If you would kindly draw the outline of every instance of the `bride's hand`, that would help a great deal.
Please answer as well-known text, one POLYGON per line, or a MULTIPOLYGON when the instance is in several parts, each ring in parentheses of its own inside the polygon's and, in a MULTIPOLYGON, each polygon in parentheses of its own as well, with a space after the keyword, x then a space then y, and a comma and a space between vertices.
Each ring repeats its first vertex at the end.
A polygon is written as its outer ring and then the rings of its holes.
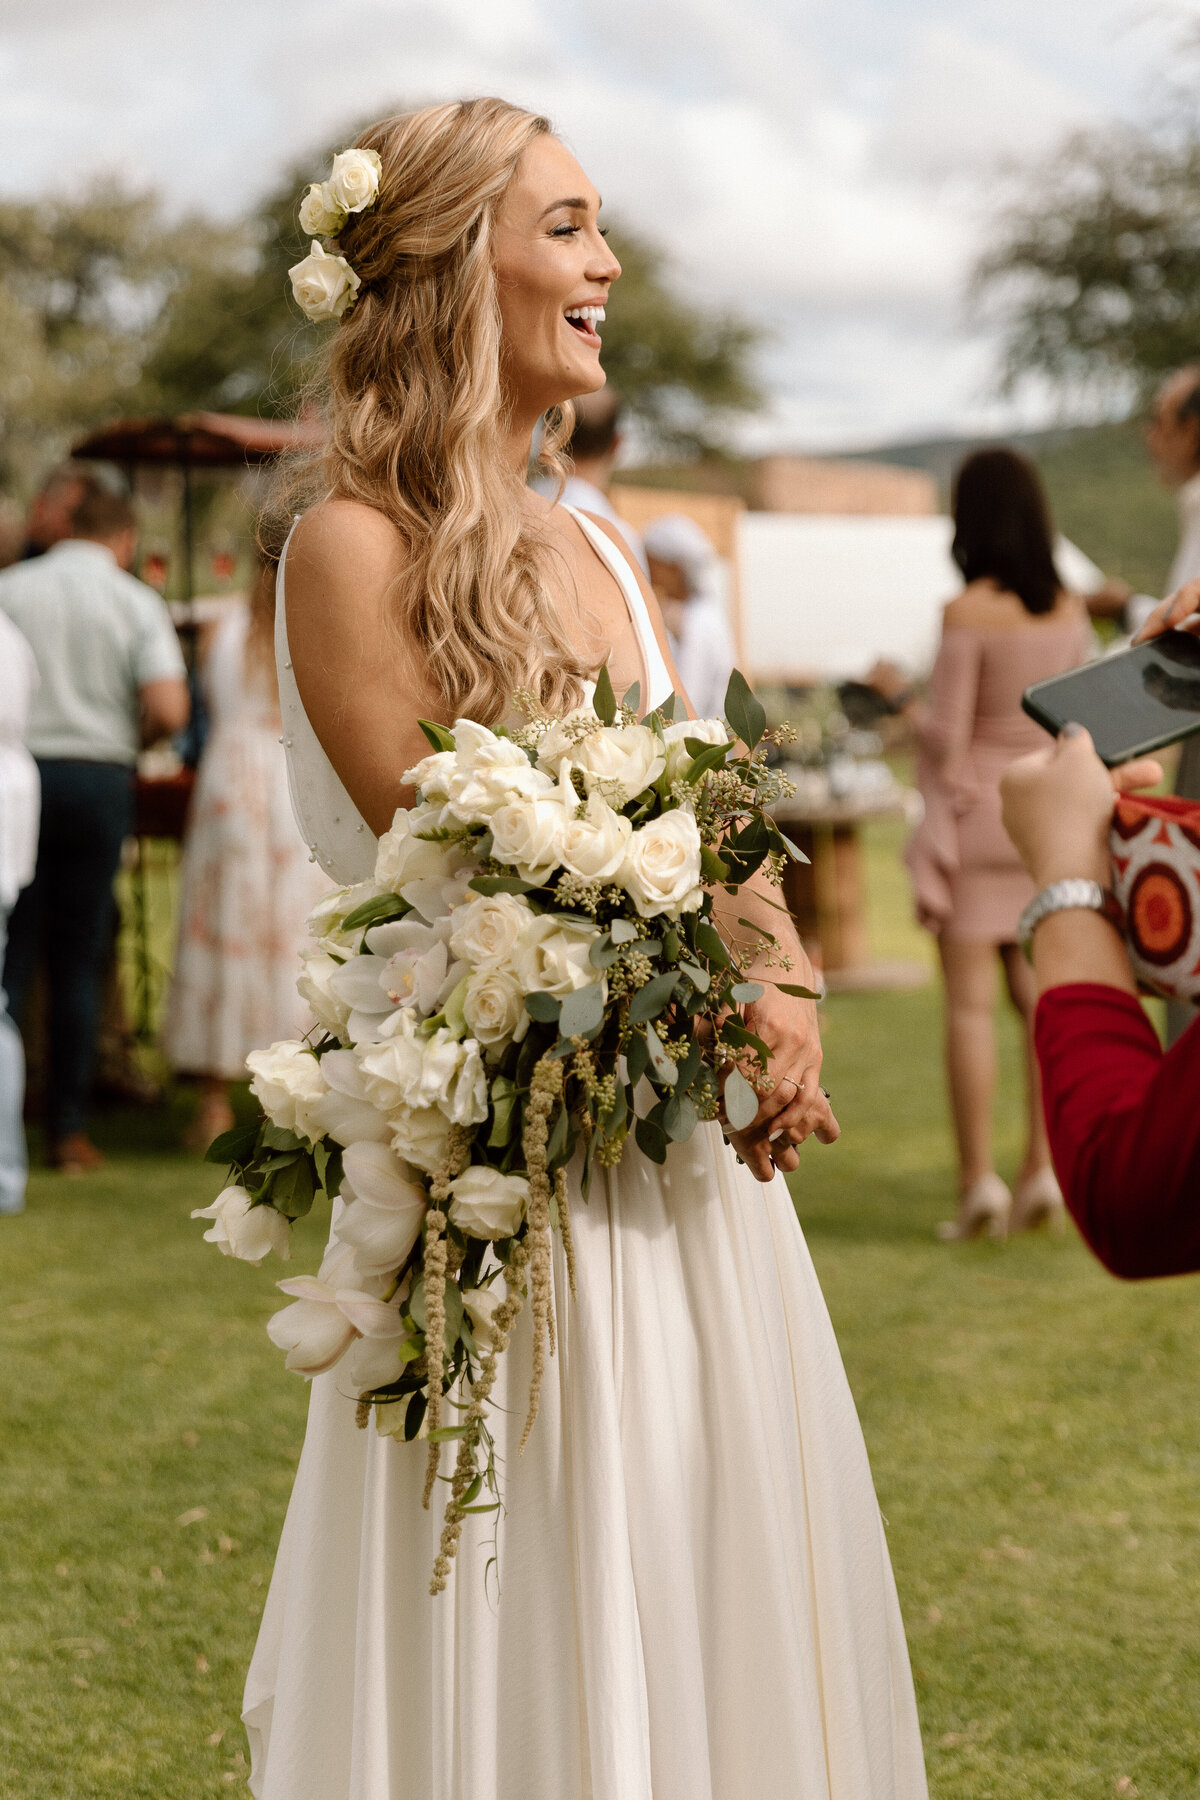
POLYGON ((765 1183, 772 1179, 777 1169, 787 1174, 799 1166, 798 1146, 811 1134, 824 1143, 832 1143, 841 1130, 820 1084, 822 1055, 815 1002, 785 995, 763 980, 764 994, 744 1009, 745 1024, 768 1044, 774 1088, 762 1098, 755 1120, 742 1131, 728 1131, 730 1142, 756 1179, 765 1183))

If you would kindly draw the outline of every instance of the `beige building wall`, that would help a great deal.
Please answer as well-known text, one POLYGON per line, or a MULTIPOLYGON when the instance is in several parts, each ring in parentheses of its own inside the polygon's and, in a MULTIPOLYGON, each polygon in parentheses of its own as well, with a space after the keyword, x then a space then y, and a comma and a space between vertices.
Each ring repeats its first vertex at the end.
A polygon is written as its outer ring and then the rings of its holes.
POLYGON ((755 466, 754 509, 774 513, 895 516, 934 515, 940 510, 936 479, 927 472, 884 463, 840 461, 781 455, 761 458, 755 466))
POLYGON ((704 531, 728 570, 729 619, 740 667, 744 657, 744 642, 740 563, 739 522, 746 509, 743 500, 733 496, 614 484, 609 491, 609 499, 624 520, 641 535, 654 519, 672 514, 683 514, 690 518, 704 531))

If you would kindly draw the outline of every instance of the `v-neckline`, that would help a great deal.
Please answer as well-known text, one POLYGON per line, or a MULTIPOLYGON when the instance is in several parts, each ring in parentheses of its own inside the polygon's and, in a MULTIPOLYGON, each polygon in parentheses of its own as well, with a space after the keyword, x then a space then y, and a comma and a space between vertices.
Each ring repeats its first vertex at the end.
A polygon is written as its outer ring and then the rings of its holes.
POLYGON ((640 690, 644 708, 649 709, 653 702, 650 648, 646 638, 651 630, 649 618, 645 618, 645 632, 626 579, 626 571, 619 559, 620 554, 601 531, 577 508, 564 503, 562 509, 572 517, 578 530, 595 557, 606 569, 619 589, 636 643, 639 664, 640 690))

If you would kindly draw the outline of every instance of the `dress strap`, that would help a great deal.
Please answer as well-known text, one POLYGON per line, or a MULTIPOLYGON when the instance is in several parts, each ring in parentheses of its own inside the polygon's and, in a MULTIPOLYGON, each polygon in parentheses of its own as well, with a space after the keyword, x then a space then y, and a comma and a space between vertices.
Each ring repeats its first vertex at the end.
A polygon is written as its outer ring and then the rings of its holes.
POLYGON ((274 639, 282 725, 292 811, 312 857, 338 884, 349 885, 371 878, 374 868, 378 842, 342 784, 319 741, 305 711, 292 668, 286 623, 285 568, 288 546, 295 528, 294 523, 278 563, 274 639))
POLYGON ((672 693, 674 685, 653 628, 644 596, 630 563, 608 536, 584 513, 572 506, 564 505, 620 586, 640 646, 648 687, 644 702, 648 708, 662 704, 672 693))

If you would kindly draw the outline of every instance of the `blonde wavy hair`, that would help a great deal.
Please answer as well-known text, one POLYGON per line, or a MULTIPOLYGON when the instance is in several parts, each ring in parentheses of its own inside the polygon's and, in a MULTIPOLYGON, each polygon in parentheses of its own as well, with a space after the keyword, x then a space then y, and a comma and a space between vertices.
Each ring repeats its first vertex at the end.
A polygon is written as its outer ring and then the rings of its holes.
MULTIPOLYGON (((495 98, 482 98, 436 106, 384 120, 360 134, 356 147, 377 150, 383 167, 377 204, 348 220, 337 242, 363 286, 331 340, 325 377, 331 432, 323 467, 330 491, 371 505, 391 519, 404 537, 409 560, 392 596, 395 620, 422 653, 450 712, 494 723, 509 713, 515 690, 530 689, 549 710, 578 703, 587 670, 549 596, 546 579, 551 547, 522 503, 523 477, 506 459, 501 324, 492 256, 495 213, 526 147, 551 130, 548 120, 495 98)), ((572 418, 569 403, 548 416, 540 460, 560 479, 572 418)))

